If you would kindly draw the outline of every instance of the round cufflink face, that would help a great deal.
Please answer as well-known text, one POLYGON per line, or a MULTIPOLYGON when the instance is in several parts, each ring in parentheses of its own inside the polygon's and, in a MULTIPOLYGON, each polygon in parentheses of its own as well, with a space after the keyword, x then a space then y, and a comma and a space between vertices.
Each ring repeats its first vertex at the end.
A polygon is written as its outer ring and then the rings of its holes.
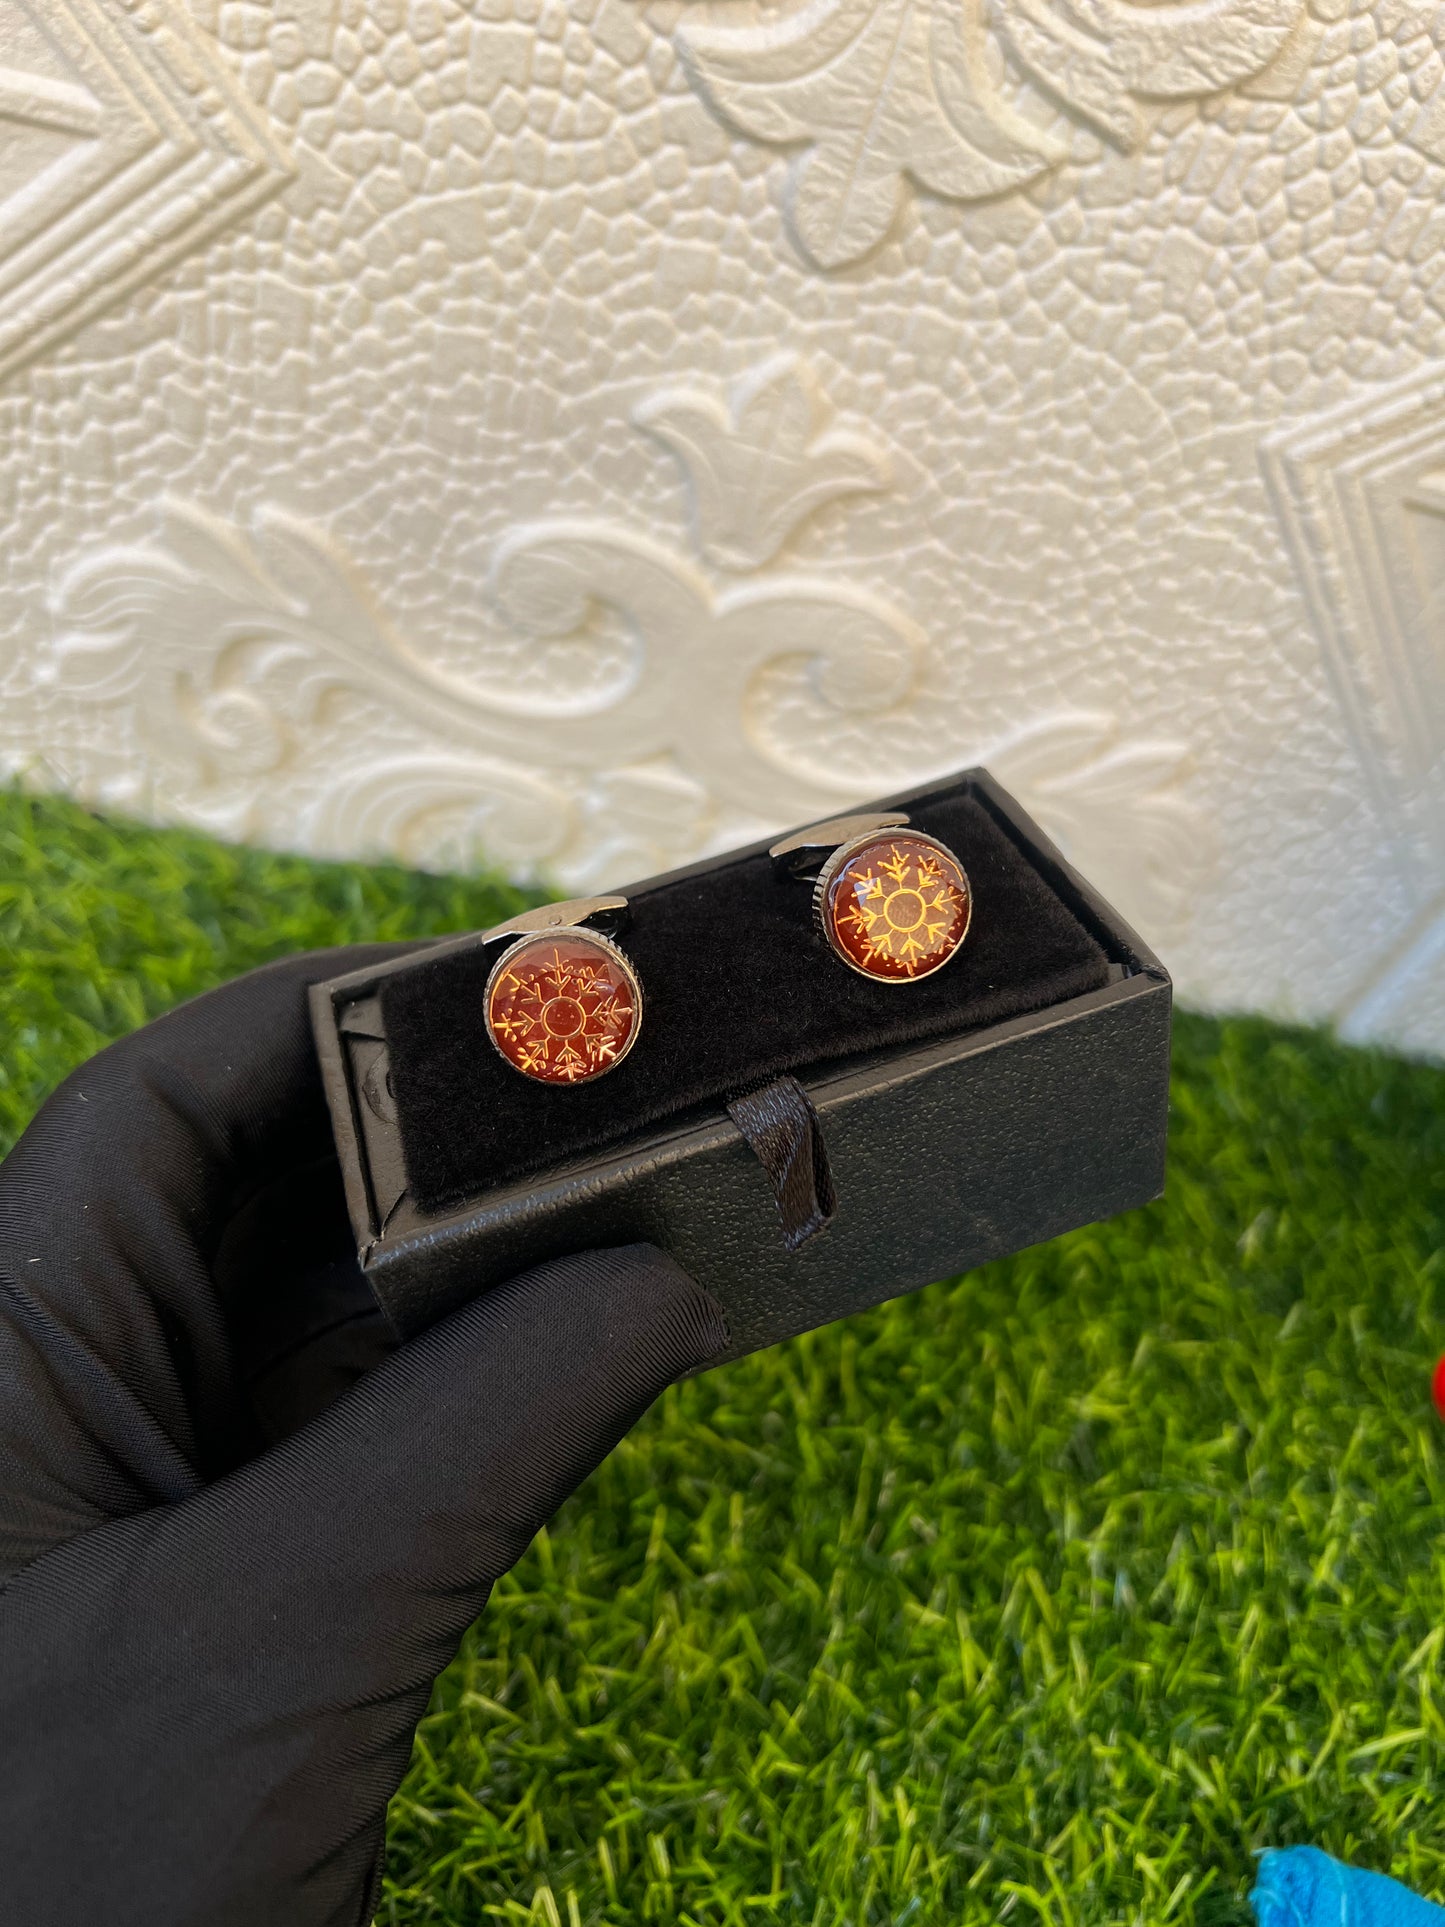
POLYGON ((487 1030, 497 1051, 519 1074, 549 1085, 575 1085, 600 1076, 620 1063, 635 1042, 641 1023, 642 995, 638 978, 622 951, 604 935, 581 928, 569 928, 554 934, 523 937, 504 952, 491 971, 484 993, 487 1030))
POLYGON ((962 867, 947 846, 921 832, 900 828, 865 833, 841 845, 823 866, 815 889, 815 906, 822 931, 834 952, 853 969, 878 982, 911 982, 934 973, 956 953, 968 932, 972 909, 971 889, 962 867))

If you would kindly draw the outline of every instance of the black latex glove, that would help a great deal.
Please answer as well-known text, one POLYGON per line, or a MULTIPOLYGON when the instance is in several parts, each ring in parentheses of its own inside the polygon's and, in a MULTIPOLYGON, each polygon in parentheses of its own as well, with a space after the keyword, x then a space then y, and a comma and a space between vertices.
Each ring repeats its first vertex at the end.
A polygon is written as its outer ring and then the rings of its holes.
POLYGON ((57 1090, 0 1171, 0 1920, 47 1927, 359 1927, 376 1906, 386 1801, 399 1783, 431 1684, 488 1595, 543 1523, 671 1380, 719 1352, 727 1338, 717 1305, 660 1253, 642 1245, 554 1262, 494 1289, 408 1346, 389 1350, 354 1265, 306 1014, 307 983, 390 953, 368 950, 291 959, 195 1001, 98 1056, 57 1090))

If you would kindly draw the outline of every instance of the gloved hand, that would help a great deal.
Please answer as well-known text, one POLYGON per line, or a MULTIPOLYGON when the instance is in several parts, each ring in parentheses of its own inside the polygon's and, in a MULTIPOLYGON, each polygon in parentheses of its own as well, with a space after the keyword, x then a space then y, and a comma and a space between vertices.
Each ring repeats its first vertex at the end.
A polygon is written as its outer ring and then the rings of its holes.
POLYGON ((661 1253, 642 1245, 553 1262, 492 1290, 408 1346, 390 1349, 355 1266, 306 1013, 306 985, 391 952, 371 949, 287 960, 196 1000, 94 1058, 55 1092, 0 1171, 0 1919, 41 1927, 360 1927, 376 1906, 386 1802, 400 1781, 430 1688, 499 1575, 667 1384, 723 1348, 727 1332, 717 1305, 661 1253))

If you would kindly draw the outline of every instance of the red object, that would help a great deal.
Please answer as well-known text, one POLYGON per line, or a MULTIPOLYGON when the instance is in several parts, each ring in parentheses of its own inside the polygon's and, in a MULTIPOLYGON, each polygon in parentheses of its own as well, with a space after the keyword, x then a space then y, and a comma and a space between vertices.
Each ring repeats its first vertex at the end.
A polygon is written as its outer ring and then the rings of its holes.
POLYGON ((565 1085, 584 1082, 613 1068, 626 1054, 638 1032, 641 998, 637 979, 620 952, 602 936, 572 930, 563 936, 534 937, 510 948, 494 971, 487 995, 487 1026, 496 1048, 517 1071, 540 1082, 565 1085))
POLYGON ((1445 1420, 1445 1355, 1437 1363, 1432 1376, 1431 1388, 1434 1405, 1441 1418, 1445 1420))
POLYGON ((849 854, 827 880, 820 908, 826 936, 843 959, 863 974, 883 981, 908 981, 929 975, 953 957, 967 932, 971 911, 970 886, 957 860, 937 840, 903 830, 883 832, 849 854))

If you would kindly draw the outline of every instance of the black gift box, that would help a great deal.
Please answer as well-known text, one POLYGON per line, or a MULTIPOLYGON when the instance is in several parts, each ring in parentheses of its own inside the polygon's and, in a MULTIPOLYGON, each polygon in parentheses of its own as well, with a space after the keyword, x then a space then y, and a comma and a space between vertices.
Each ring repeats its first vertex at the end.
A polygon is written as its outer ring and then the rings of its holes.
POLYGON ((626 887, 630 919, 619 939, 645 986, 644 1025, 624 1063, 577 1089, 535 1085, 502 1060, 483 1029, 483 988, 498 946, 473 933, 314 988, 313 1022, 361 1264, 389 1321, 408 1336, 490 1285, 554 1255, 644 1240, 666 1249, 724 1305, 736 1356, 1157 1197, 1163 1182, 1172 986, 1161 965, 986 772, 972 771, 872 804, 944 839, 958 854, 973 886, 973 925, 959 953, 933 977, 904 985, 876 985, 844 967, 813 928, 811 887, 782 873, 763 843, 626 887), (777 1130, 805 1133, 779 1161, 777 1130), (813 1215, 795 1211, 800 1183, 813 1215))

